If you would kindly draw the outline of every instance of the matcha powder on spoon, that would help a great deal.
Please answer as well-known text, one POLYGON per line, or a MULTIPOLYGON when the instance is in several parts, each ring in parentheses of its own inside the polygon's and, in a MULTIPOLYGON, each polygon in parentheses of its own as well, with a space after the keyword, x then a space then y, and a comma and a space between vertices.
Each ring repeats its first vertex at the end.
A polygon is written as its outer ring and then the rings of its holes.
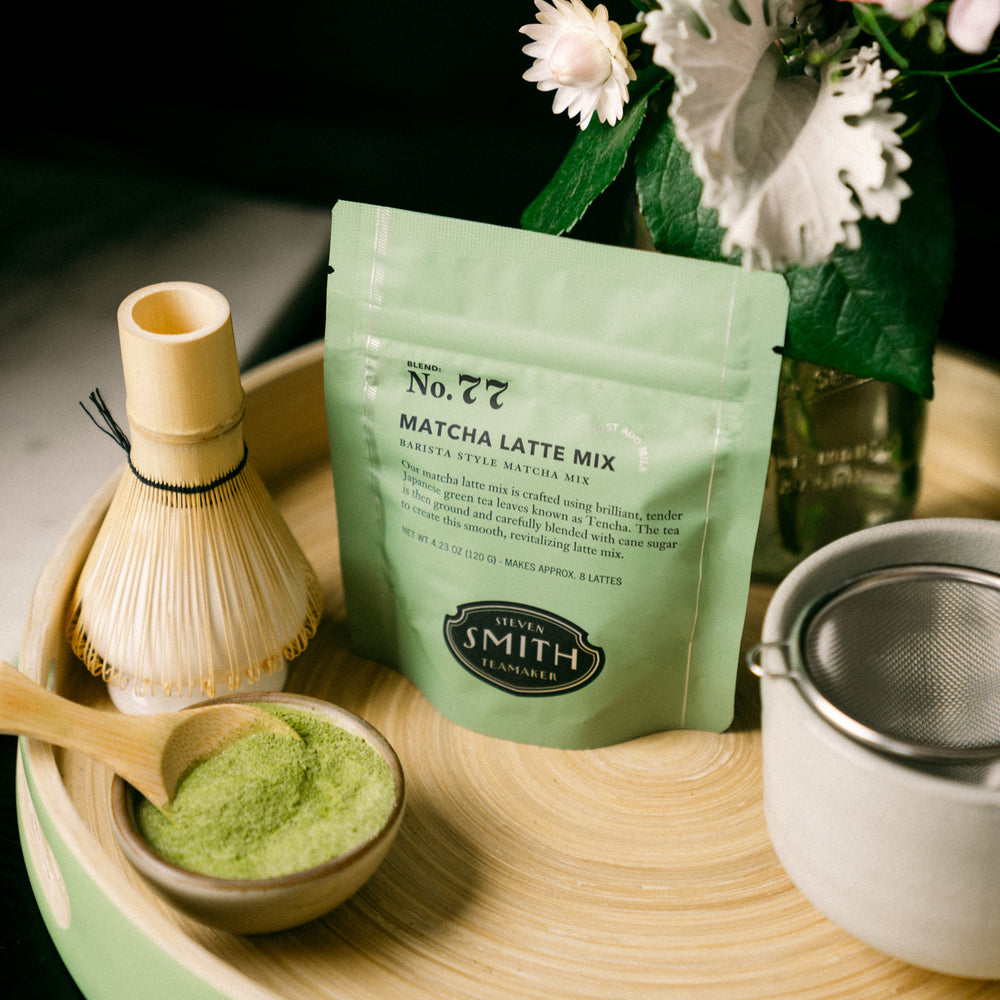
POLYGON ((170 818, 141 798, 136 811, 137 828, 153 849, 168 862, 199 873, 229 878, 267 878, 291 873, 317 865, 360 844, 381 830, 394 805, 394 783, 387 763, 363 738, 353 735, 315 713, 262 703, 300 733, 301 741, 262 733, 243 738, 216 756, 193 767, 178 786, 170 818))

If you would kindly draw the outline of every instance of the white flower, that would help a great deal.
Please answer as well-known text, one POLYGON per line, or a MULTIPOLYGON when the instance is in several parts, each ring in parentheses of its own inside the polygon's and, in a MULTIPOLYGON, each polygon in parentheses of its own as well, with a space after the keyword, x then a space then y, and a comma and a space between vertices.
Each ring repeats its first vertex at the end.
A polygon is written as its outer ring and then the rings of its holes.
MULTIPOLYGON (((946 28, 948 37, 962 51, 972 54, 980 54, 986 51, 1000 22, 1000 0, 955 0, 948 9, 946 28)), ((930 0, 871 0, 875 5, 879 6, 894 19, 904 21, 929 5, 930 0)))
POLYGON ((873 4, 880 7, 893 18, 900 21, 904 21, 928 6, 931 0, 872 0, 873 4))
POLYGON ((863 215, 895 223, 901 200, 912 192, 900 175, 911 163, 896 132, 906 117, 890 111, 889 99, 878 96, 889 87, 897 72, 881 70, 877 46, 839 54, 845 43, 839 36, 811 47, 814 53, 827 53, 818 70, 791 72, 777 42, 806 35, 806 0, 742 0, 743 18, 733 17, 728 0, 662 0, 663 10, 649 12, 642 40, 654 45, 653 60, 673 73, 676 85, 670 111, 678 136, 690 153, 694 171, 703 183, 702 204, 718 211, 719 223, 726 231, 724 253, 742 250, 746 265, 768 268, 823 263, 840 243, 854 250, 861 244, 857 222, 863 215))
POLYGON ((947 33, 955 45, 964 52, 974 54, 985 53, 1000 22, 1000 0, 955 0, 948 12, 947 25, 947 33))
POLYGON ((607 10, 602 3, 591 12, 580 0, 536 0, 537 23, 523 26, 519 31, 534 40, 523 48, 524 53, 534 58, 534 63, 523 75, 524 79, 537 83, 538 89, 544 91, 555 90, 553 110, 556 115, 566 110, 571 117, 579 114, 579 128, 585 129, 596 111, 599 120, 613 125, 622 118, 628 98, 628 83, 637 77, 628 59, 620 26, 609 19, 607 10))

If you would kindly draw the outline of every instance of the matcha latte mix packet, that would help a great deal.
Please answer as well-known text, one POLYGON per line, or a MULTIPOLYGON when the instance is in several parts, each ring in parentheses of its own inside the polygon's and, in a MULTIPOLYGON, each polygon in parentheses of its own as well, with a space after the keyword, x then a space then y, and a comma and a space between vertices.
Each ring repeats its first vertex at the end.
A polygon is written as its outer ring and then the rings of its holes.
POLYGON ((348 624, 354 652, 399 669, 447 719, 484 734, 536 745, 589 749, 676 727, 721 731, 731 722, 752 555, 767 466, 788 294, 782 277, 723 265, 342 201, 333 210, 324 379, 348 624))

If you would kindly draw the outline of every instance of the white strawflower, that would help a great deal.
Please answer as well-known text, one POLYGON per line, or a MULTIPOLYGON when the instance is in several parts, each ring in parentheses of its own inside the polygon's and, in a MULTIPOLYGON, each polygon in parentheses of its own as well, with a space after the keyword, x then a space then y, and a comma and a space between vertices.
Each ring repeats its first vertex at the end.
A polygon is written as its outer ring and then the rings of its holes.
POLYGON ((579 114, 579 127, 585 130, 595 112, 600 121, 613 125, 622 118, 628 98, 628 83, 637 77, 628 59, 620 26, 609 19, 606 7, 602 3, 591 12, 580 0, 536 0, 536 23, 523 26, 520 31, 533 40, 522 51, 536 61, 523 75, 523 79, 536 83, 540 91, 555 91, 552 110, 557 114, 566 111, 571 118, 579 114))

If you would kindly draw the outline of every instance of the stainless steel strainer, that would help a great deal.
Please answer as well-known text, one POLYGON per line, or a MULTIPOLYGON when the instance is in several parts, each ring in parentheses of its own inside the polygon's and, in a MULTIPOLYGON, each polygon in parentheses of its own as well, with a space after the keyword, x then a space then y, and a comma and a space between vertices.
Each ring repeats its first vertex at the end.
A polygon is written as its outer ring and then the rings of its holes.
POLYGON ((929 767, 944 765, 944 773, 967 780, 995 783, 1000 757, 1000 576, 970 568, 924 563, 880 569, 855 578, 807 606, 797 618, 786 642, 761 644, 749 653, 750 668, 759 676, 795 680, 808 703, 838 730, 869 747, 929 767), (766 649, 780 649, 782 669, 775 669, 776 657, 761 657, 766 649), (954 768, 972 764, 968 774, 954 768))

